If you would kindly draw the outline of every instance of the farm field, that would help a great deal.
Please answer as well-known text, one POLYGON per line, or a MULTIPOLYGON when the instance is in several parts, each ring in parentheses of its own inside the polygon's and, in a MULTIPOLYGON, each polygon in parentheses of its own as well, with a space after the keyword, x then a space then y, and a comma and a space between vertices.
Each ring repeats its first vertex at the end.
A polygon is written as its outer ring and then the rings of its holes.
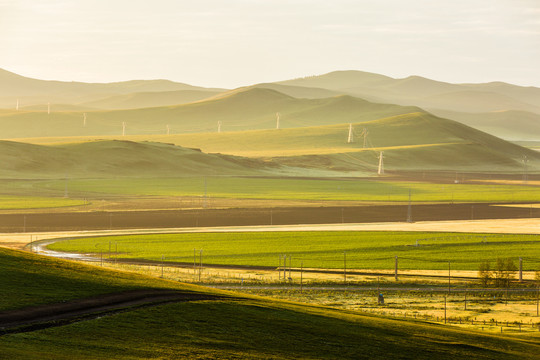
POLYGON ((280 265, 281 255, 291 256, 290 265, 298 269, 301 264, 306 268, 343 269, 345 260, 348 269, 393 269, 395 256, 399 256, 399 269, 422 270, 447 270, 449 261, 453 270, 477 270, 480 263, 484 261, 494 262, 497 257, 524 258, 524 270, 537 270, 540 266, 540 235, 523 235, 393 232, 328 232, 314 232, 207 233, 142 235, 86 238, 63 240, 49 245, 50 249, 60 251, 101 254, 109 255, 110 250, 114 258, 161 261, 163 256, 165 262, 199 263, 202 249, 202 263, 209 265, 228 265, 276 267, 280 265))
MULTIPOLYGON (((421 182, 413 182, 358 179, 313 179, 291 178, 239 177, 209 177, 171 178, 140 179, 135 178, 125 179, 77 179, 69 180, 67 186, 70 193, 76 197, 99 197, 99 195, 140 195, 163 196, 194 196, 216 198, 330 201, 400 202, 409 201, 409 189, 412 202, 531 202, 540 201, 540 187, 523 185, 473 184, 441 184, 421 182)), ((63 193, 66 186, 66 180, 37 181, 34 190, 42 188, 44 192, 63 193)))

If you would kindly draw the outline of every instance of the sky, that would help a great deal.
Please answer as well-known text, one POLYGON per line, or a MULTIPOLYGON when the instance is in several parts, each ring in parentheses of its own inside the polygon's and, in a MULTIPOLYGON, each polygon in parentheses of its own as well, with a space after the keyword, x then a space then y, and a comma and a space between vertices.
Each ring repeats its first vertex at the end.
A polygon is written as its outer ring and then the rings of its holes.
POLYGON ((0 0, 0 68, 33 78, 70 81, 105 82, 139 79, 167 79, 201 86, 231 88, 247 85, 321 74, 337 70, 361 70, 399 78, 416 75, 453 83, 503 81, 520 85, 540 87, 540 0, 455 0, 449 1, 419 0, 91 0, 0 0))

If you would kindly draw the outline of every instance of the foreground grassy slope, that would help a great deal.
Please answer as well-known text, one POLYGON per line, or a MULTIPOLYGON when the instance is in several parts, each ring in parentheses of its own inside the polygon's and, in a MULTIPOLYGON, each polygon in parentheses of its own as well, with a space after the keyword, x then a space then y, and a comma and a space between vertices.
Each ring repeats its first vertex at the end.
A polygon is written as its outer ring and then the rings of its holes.
MULTIPOLYGON (((167 288, 175 288, 173 283, 128 273, 118 272, 37 255, 15 250, 7 249, 0 247, 0 282, 2 286, 2 297, 0 297, 0 311, 23 308, 29 306, 53 303, 82 298, 103 294, 136 289, 167 288)), ((194 289, 188 285, 175 287, 179 289, 194 289)))
MULTIPOLYGON (((288 359, 292 358, 331 359, 387 358, 446 359, 464 358, 479 359, 506 359, 533 358, 540 348, 534 340, 505 338, 427 324, 395 320, 324 308, 253 298, 238 298, 229 300, 197 301, 163 305, 116 314, 59 327, 0 336, 1 358, 12 359, 88 359, 183 358, 198 359, 223 358, 288 359)), ((93 267, 33 256, 10 250, 0 250, 0 263, 14 280, 7 279, 10 289, 4 296, 13 304, 25 291, 36 292, 33 288, 41 289, 41 283, 49 285, 48 293, 59 294, 46 300, 53 302, 65 295, 66 288, 77 289, 77 296, 100 292, 99 287, 106 290, 119 289, 142 284, 149 287, 187 288, 187 285, 143 277, 139 275, 108 271, 93 267)))
POLYGON ((204 249, 204 264, 277 267, 280 254, 287 254, 292 257, 292 267, 300 268, 300 261, 307 268, 320 268, 343 269, 343 253, 347 252, 347 267, 359 269, 392 269, 394 265, 394 256, 399 256, 400 269, 421 269, 438 270, 447 269, 450 261, 454 270, 477 270, 481 262, 486 261, 494 262, 500 253, 515 260, 523 256, 526 270, 536 270, 540 263, 537 259, 540 255, 540 236, 441 233, 395 232, 334 232, 285 232, 211 233, 121 236, 68 240, 55 243, 49 246, 51 249, 70 252, 89 253, 99 251, 107 252, 109 243, 118 244, 119 257, 131 259, 143 259, 159 261, 164 254, 166 261, 189 263, 193 261, 193 249, 204 249), (418 240, 419 246, 414 246, 418 240))

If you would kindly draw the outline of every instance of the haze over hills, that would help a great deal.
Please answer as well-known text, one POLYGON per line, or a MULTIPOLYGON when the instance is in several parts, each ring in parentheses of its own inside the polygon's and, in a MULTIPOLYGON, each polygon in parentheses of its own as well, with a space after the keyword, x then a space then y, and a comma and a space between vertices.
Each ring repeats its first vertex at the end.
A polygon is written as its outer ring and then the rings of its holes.
POLYGON ((484 113, 471 113, 432 109, 431 112, 439 116, 455 120, 477 129, 510 141, 532 141, 540 139, 540 114, 530 112, 510 110, 504 111, 496 111, 484 113))
POLYGON ((520 110, 540 113, 540 89, 533 87, 522 87, 510 84, 499 82, 479 84, 452 84, 433 80, 417 76, 412 76, 401 79, 396 79, 386 76, 358 71, 335 71, 327 74, 277 82, 280 84, 287 85, 324 88, 353 95, 372 100, 405 105, 415 105, 429 110, 433 108, 464 112, 484 112, 502 110, 520 110))
MULTIPOLYGON (((35 95, 41 91, 62 96, 64 91, 80 98, 104 90, 120 93, 99 100, 64 104, 65 111, 58 111, 53 104, 49 115, 43 105, 36 105, 34 110, 0 110, 0 132, 3 138, 45 143, 84 141, 102 138, 173 143, 179 146, 200 148, 207 153, 218 153, 269 160, 274 169, 291 167, 346 174, 362 171, 374 172, 380 151, 384 151, 386 168, 398 170, 449 169, 455 170, 520 171, 523 156, 529 157, 531 169, 540 164, 536 153, 460 124, 434 116, 418 107, 368 101, 348 94, 366 94, 369 99, 392 99, 396 102, 409 103, 429 102, 438 105, 437 113, 460 119, 475 126, 503 135, 511 117, 517 117, 521 123, 513 123, 515 139, 535 129, 536 113, 511 111, 471 115, 444 109, 458 102, 461 109, 471 111, 474 107, 495 108, 499 106, 522 107, 534 110, 534 105, 510 97, 515 94, 534 101, 539 90, 535 88, 524 88, 502 83, 478 84, 449 84, 414 76, 403 79, 395 79, 382 75, 353 71, 341 71, 318 76, 268 84, 258 84, 228 91, 201 88, 161 80, 100 84, 50 82, 30 79, 6 72, 0 74, 17 86, 22 95, 29 86, 35 95), (347 142, 348 124, 353 124, 355 142, 347 142), (100 107, 118 110, 80 110, 100 107), (497 126, 492 126, 496 115, 500 117, 497 126)), ((99 167, 87 163, 88 173, 100 175, 99 167)), ((102 145, 86 146, 85 151, 100 153, 102 145)), ((70 152, 77 153, 79 147, 70 144, 70 152)), ((144 150, 154 153, 156 144, 151 150, 146 143, 144 150)), ((134 154, 143 149, 130 146, 134 154)), ((240 169, 228 169, 235 173, 242 173, 240 169)), ((50 153, 53 158, 66 155, 50 153)), ((168 173, 158 167, 156 173, 168 173)), ((39 154, 43 149, 33 148, 39 154)), ((82 168, 74 172, 85 173, 82 168)))
POLYGON ((77 104, 101 99, 116 95, 146 92, 159 92, 184 90, 197 91, 208 91, 212 93, 224 91, 224 89, 215 89, 205 88, 164 80, 138 80, 110 83, 93 83, 73 82, 51 81, 34 79, 18 75, 0 68, 0 107, 15 109, 17 98, 22 106, 51 103, 68 104, 76 105, 77 104))
POLYGON ((85 112, 87 120, 85 126, 83 112, 42 112, 6 111, 0 112, 0 132, 4 139, 27 137, 58 136, 122 135, 122 123, 126 122, 126 134, 166 134, 168 125, 171 133, 217 132, 219 121, 223 131, 233 131, 276 128, 276 113, 280 112, 280 128, 286 128, 366 121, 396 115, 420 111, 417 107, 406 107, 388 104, 379 104, 348 96, 317 99, 298 99, 270 89, 256 87, 241 90, 207 100, 183 105, 125 110, 85 112))

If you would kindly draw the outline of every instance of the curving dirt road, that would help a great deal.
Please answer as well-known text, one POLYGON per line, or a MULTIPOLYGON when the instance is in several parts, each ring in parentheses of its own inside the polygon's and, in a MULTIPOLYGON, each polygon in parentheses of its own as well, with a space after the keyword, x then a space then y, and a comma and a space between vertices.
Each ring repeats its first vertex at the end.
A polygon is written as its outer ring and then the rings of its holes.
POLYGON ((222 298, 214 295, 161 289, 146 289, 106 294, 94 297, 59 303, 43 305, 34 307, 0 312, 0 335, 32 331, 45 328, 64 325, 79 321, 93 319, 122 311, 127 311, 143 307, 160 305, 165 303, 204 300, 216 300, 222 298))

